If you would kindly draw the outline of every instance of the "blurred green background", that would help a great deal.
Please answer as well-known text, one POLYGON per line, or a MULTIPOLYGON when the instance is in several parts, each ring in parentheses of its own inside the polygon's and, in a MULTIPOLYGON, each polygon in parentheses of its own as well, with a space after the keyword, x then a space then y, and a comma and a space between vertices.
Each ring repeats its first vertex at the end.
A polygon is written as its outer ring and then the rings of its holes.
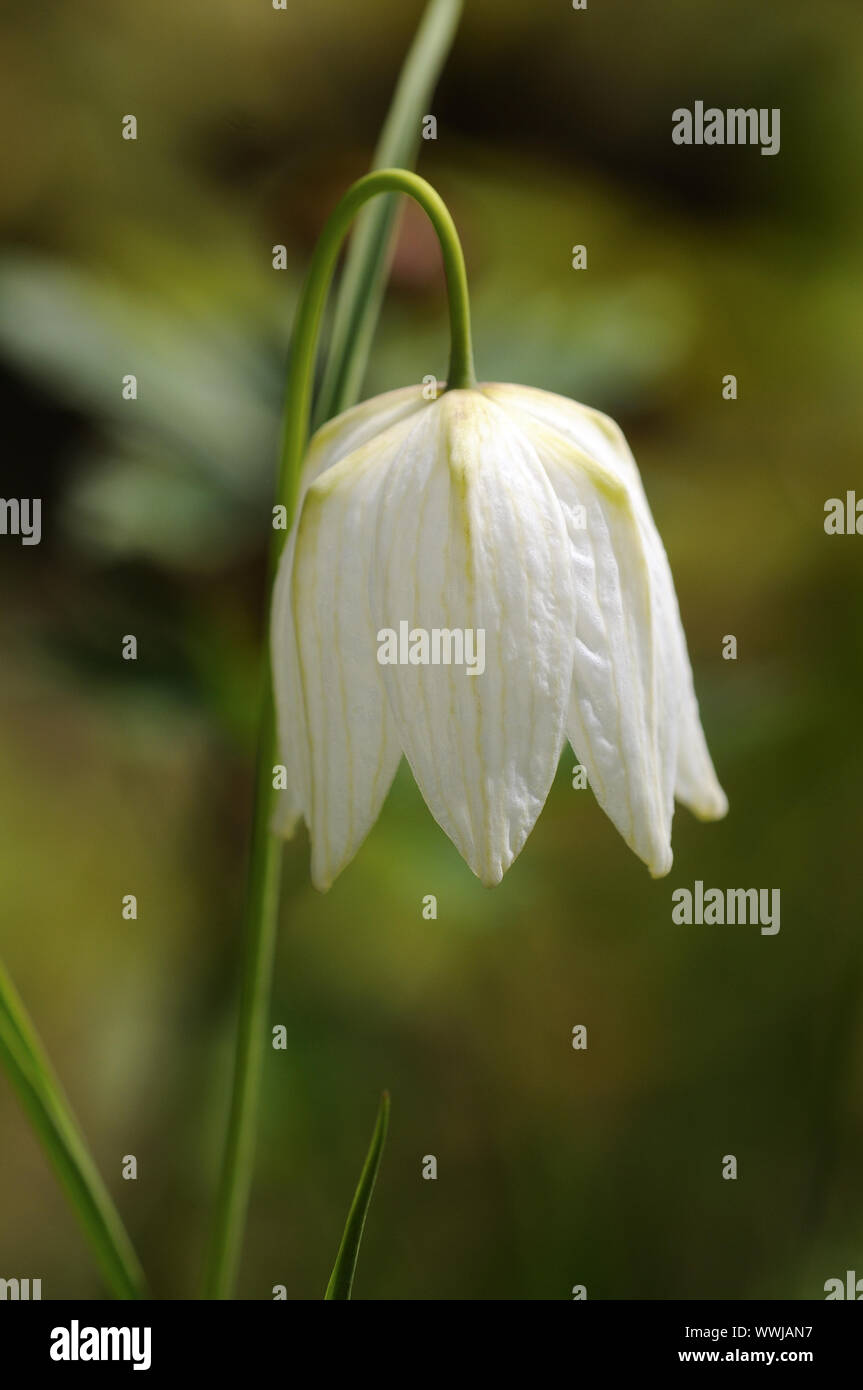
MULTIPOLYGON (((288 1051, 270 1053, 241 1297, 321 1297, 384 1085, 394 1096, 390 1138, 359 1264, 357 1298, 564 1299, 581 1283, 591 1298, 822 1298, 825 1279, 863 1270, 863 1058, 860 897, 861 539, 824 535, 824 501, 863 484, 861 461, 863 14, 856 0, 615 0, 574 13, 567 1, 472 0, 433 104, 439 139, 422 145, 420 169, 446 197, 466 241, 480 376, 540 385, 609 410, 628 432, 675 572, 708 739, 733 809, 724 824, 704 827, 678 812, 671 876, 653 883, 586 792, 572 791, 569 754, 530 842, 499 888, 483 890, 430 817, 404 768, 367 844, 327 897, 309 887, 305 838, 289 847, 272 1023, 287 1026, 288 1051), (782 108, 781 153, 672 145, 671 111, 705 104, 782 108), (671 891, 694 883, 781 888, 782 931, 672 924, 671 891), (588 270, 570 268, 573 244, 588 245, 588 270), (723 635, 737 635, 738 661, 721 659, 723 635), (738 375, 739 399, 722 400, 724 374, 738 375), (425 893, 438 895, 438 921, 422 920, 425 893), (721 1180, 726 1153, 738 1156, 739 1180, 721 1180), (438 1157, 438 1181, 420 1177, 425 1154, 438 1157), (570 1046, 577 1023, 589 1028, 586 1053, 570 1046)), ((43 544, 0 543, 2 955, 36 1019, 161 1297, 196 1293, 224 1118, 236 990, 266 543, 287 345, 297 286, 324 218, 346 183, 366 169, 421 4, 330 0, 277 13, 265 2, 4 5, 0 102, 5 170, 0 189, 0 389, 3 496, 42 495, 43 544), (138 663, 119 660, 123 634, 137 634, 138 663), (122 1155, 138 1156, 138 1183, 120 1181, 122 1155), (121 377, 138 374, 138 402, 121 400, 121 377), (139 920, 121 919, 123 894, 138 894, 139 920), (273 244, 288 246, 290 270, 271 269, 273 244), (137 143, 119 137, 124 114, 138 116, 137 143)), ((89 1254, 5 1081, 0 1079, 0 1275, 43 1278, 43 1297, 101 1297, 89 1254)), ((368 394, 446 371, 446 314, 437 249, 419 214, 406 213, 368 379, 368 394)))

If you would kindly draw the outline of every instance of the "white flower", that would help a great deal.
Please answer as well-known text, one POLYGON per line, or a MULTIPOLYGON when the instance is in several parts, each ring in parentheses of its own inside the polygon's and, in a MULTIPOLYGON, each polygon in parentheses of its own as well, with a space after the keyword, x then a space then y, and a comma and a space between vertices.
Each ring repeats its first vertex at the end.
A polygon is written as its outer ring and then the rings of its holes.
POLYGON ((618 426, 598 412, 540 390, 504 385, 445 392, 431 403, 414 387, 389 393, 344 413, 314 435, 305 464, 299 520, 283 551, 273 599, 272 652, 280 754, 288 775, 276 828, 289 835, 302 815, 311 831, 313 882, 326 889, 354 855, 377 818, 403 752, 429 808, 477 877, 495 885, 519 853, 545 802, 566 738, 583 764, 598 802, 654 876, 667 874, 672 862, 670 835, 675 796, 703 819, 720 818, 728 808, 704 741, 671 572, 631 454, 618 426), (484 632, 483 674, 452 664, 380 664, 378 635, 406 623, 412 631, 484 632))

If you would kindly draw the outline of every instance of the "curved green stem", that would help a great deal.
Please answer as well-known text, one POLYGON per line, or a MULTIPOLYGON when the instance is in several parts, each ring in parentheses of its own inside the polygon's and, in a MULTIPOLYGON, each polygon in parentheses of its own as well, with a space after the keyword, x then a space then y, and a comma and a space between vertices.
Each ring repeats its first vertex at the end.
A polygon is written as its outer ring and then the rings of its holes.
MULTIPOLYGON (((387 272, 392 256, 398 206, 402 200, 395 193, 372 201, 362 210, 355 221, 341 270, 323 372, 314 400, 313 429, 359 401, 370 349, 384 294, 387 272)), ((463 0, 427 0, 422 19, 406 56, 372 162, 371 169, 414 168, 420 147, 423 115, 432 109, 432 96, 455 37, 463 10, 463 0)))
POLYGON ((427 181, 410 171, 386 168, 367 174, 350 187, 331 215, 317 243, 297 314, 288 387, 288 413, 283 443, 279 498, 292 511, 287 499, 295 499, 308 432, 315 361, 322 316, 341 244, 355 215, 366 202, 378 194, 400 192, 412 197, 427 213, 440 242, 448 291, 450 324, 450 358, 446 389, 468 389, 476 384, 473 359, 469 299, 464 258, 457 231, 445 203, 427 181))
MULTIPOLYGON (((268 642, 264 657, 252 831, 244 923, 245 952, 231 1100, 214 1227, 208 1255, 204 1289, 206 1299, 230 1299, 234 1287, 251 1184, 255 1131, 275 944, 281 869, 281 841, 271 833, 276 794, 273 787, 276 741, 268 642)), ((271 592, 280 554, 298 506, 301 467, 308 436, 315 362, 323 312, 342 240, 358 210, 371 198, 384 193, 404 193, 414 199, 429 216, 441 246, 449 300, 451 347, 447 389, 468 389, 475 384, 466 271, 461 245, 448 208, 430 184, 415 174, 398 168, 371 172, 352 185, 331 214, 318 241, 300 299, 292 345, 276 501, 287 509, 286 527, 273 530, 269 561, 268 596, 271 592)))

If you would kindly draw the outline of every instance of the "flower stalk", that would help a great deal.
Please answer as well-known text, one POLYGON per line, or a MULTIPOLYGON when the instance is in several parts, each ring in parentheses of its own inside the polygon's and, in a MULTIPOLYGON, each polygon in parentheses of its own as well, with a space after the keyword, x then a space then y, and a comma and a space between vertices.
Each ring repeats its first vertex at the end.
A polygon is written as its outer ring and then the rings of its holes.
MULTIPOLYGON (((244 960, 231 1099, 214 1226, 206 1266, 204 1296, 209 1299, 230 1299, 234 1287, 251 1185, 255 1135, 275 946, 281 873, 282 841, 271 832, 276 803, 272 774, 277 755, 269 644, 265 644, 251 839, 244 922, 244 960)), ((342 241, 361 206, 380 194, 402 193, 412 198, 428 215, 440 243, 448 293, 451 345, 447 389, 469 389, 475 385, 467 279, 463 251, 447 206, 430 184, 414 173, 397 168, 371 172, 352 185, 332 213, 318 241, 300 299, 292 345, 276 499, 277 508, 285 508, 270 544, 267 591, 270 597, 280 558, 298 509, 302 463, 308 439, 316 357, 324 309, 342 241)))
MULTIPOLYGON (((375 199, 362 210, 353 226, 335 301, 326 360, 320 385, 315 394, 313 427, 317 427, 358 402, 373 336, 383 296, 394 239, 397 209, 401 200, 395 194, 375 199)), ((463 0, 429 0, 400 74, 373 158, 371 169, 414 168, 420 144, 422 113, 430 111, 433 91, 454 38, 463 10, 463 0)))

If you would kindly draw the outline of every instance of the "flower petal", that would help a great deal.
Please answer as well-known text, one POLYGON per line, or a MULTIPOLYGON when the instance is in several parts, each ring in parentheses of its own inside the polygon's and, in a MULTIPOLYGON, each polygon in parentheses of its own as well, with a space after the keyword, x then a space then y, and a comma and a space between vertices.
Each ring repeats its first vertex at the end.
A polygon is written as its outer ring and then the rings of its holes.
POLYGON ((576 638, 571 701, 566 733, 583 763, 598 801, 632 849, 658 877, 671 868, 672 773, 676 746, 676 723, 661 676, 650 570, 629 495, 618 481, 556 433, 537 425, 531 434, 567 519, 576 596, 576 638))
POLYGON ((383 433, 392 425, 428 407, 430 403, 423 395, 423 387, 412 385, 384 393, 352 407, 325 423, 316 431, 309 444, 308 460, 314 467, 313 476, 317 476, 326 469, 357 450, 374 437, 383 433))
POLYGON ((643 542, 648 553, 654 586, 654 605, 657 609, 658 633, 664 653, 662 660, 675 674, 674 678, 680 692, 679 725, 674 782, 674 796, 702 819, 720 819, 728 810, 727 798, 716 777, 700 721, 690 662, 671 570, 663 543, 656 527, 637 466, 622 431, 615 421, 601 412, 538 389, 496 385, 484 389, 496 398, 528 413, 556 429, 627 485, 637 516, 643 542))
POLYGON ((524 424, 548 473, 567 520, 576 592, 576 643, 571 704, 567 730, 571 744, 583 763, 598 801, 631 848, 644 860, 654 877, 667 873, 671 865, 671 828, 679 695, 663 659, 669 640, 626 471, 582 447, 596 442, 582 425, 578 406, 540 392, 519 390, 494 386, 485 389, 524 424), (565 428, 571 412, 575 427, 565 428))
POLYGON ((637 466, 622 431, 616 422, 596 411, 589 411, 593 424, 600 430, 614 451, 620 469, 629 476, 644 542, 652 557, 651 567, 665 614, 664 628, 669 646, 668 659, 672 662, 681 691, 678 750, 675 773, 674 796, 700 819, 709 821, 723 818, 728 809, 728 800, 716 776, 701 723, 686 639, 670 565, 646 496, 637 466))
MULTIPOLYGON (((723 818, 728 812, 728 799, 718 780, 707 746, 701 722, 690 669, 681 712, 680 738, 675 787, 675 797, 701 820, 711 821, 723 818)), ((685 662, 689 670, 688 656, 685 662)))
POLYGON ((286 770, 286 786, 279 794, 273 826, 274 833, 290 837, 308 806, 307 740, 291 598, 294 555, 297 526, 305 495, 312 482, 329 468, 398 421, 427 406, 420 387, 412 386, 387 393, 350 409, 323 425, 312 438, 304 463, 295 520, 282 551, 273 590, 270 622, 273 683, 277 722, 279 755, 286 770))
POLYGON ((306 813, 312 840, 312 882, 325 890, 354 855, 379 814, 402 753, 377 663, 377 644, 369 606, 369 576, 378 493, 389 470, 417 426, 410 417, 400 421, 327 470, 307 491, 297 534, 292 596, 309 761, 306 813))
POLYGON ((474 391, 447 392, 426 415, 382 488, 372 576, 372 605, 376 628, 412 632, 460 634, 466 651, 478 659, 484 641, 484 670, 469 675, 467 665, 447 662, 442 644, 439 664, 402 664, 381 666, 405 752, 429 809, 477 876, 488 886, 499 881, 522 847, 546 799, 562 746, 573 649, 573 599, 564 525, 559 506, 530 445, 504 414, 474 391))

